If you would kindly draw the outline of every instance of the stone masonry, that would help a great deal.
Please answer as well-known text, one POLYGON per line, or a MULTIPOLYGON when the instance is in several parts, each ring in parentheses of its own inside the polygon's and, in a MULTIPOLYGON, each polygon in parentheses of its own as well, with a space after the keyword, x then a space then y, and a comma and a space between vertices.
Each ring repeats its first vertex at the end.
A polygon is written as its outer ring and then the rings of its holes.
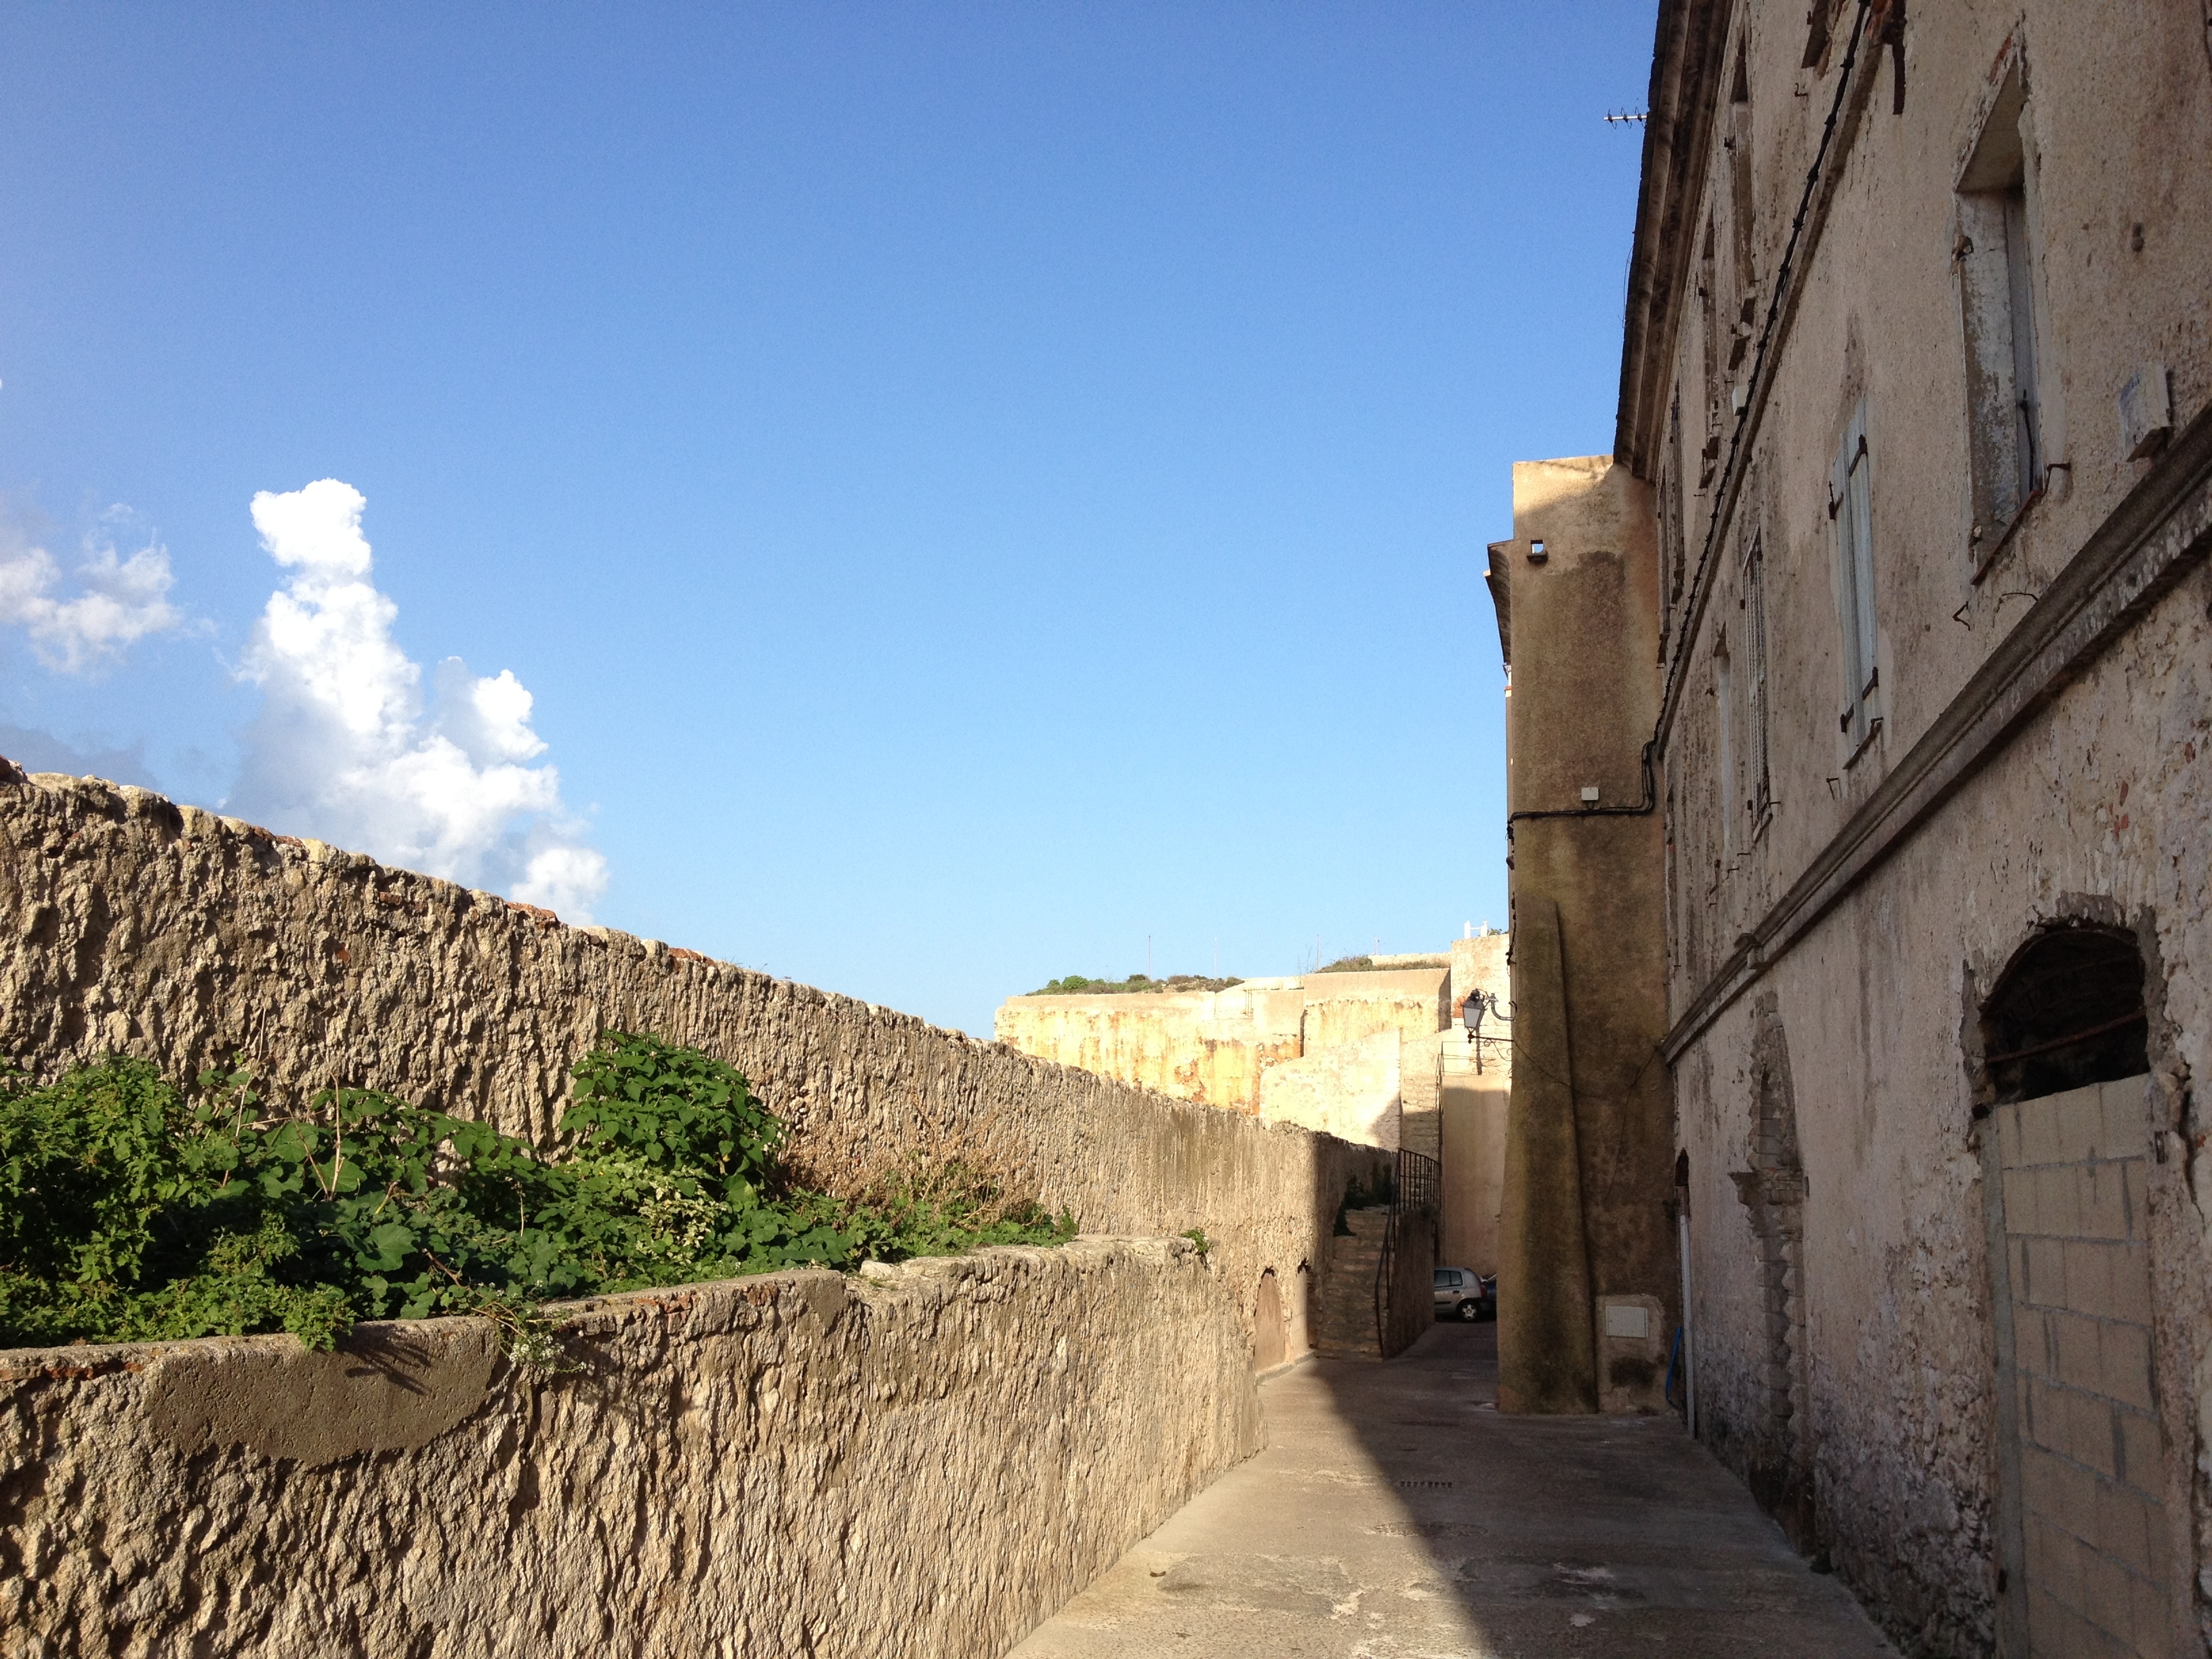
POLYGON ((582 1304, 562 1335, 571 1369, 550 1377, 520 1372, 499 1359, 488 1321, 453 1319, 363 1327, 338 1354, 311 1355, 285 1336, 0 1352, 0 1656, 39 1659, 82 1654, 314 1656, 817 1656, 819 1659, 993 1659, 1224 1469, 1259 1449, 1264 1434, 1237 1304, 1219 1266, 1181 1239, 1084 1238, 1060 1249, 1010 1249, 872 1269, 861 1279, 811 1270, 582 1304))

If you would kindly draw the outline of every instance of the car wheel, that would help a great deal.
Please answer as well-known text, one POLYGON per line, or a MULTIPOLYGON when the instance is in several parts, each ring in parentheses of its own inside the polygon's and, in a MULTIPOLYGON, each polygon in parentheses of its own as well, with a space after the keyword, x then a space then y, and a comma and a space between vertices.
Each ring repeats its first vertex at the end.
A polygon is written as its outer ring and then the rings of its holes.
POLYGON ((1480 1302, 1476 1299, 1469 1299, 1460 1304, 1456 1311, 1460 1320, 1464 1322, 1474 1322, 1481 1317, 1480 1302))

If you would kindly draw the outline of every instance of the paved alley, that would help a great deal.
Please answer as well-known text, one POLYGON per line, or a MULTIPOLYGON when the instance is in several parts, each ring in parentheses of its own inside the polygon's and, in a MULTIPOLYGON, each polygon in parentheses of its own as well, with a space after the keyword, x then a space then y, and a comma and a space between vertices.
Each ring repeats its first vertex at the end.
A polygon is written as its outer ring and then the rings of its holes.
POLYGON ((1858 1659, 1892 1653, 1837 1579, 1812 1573, 1736 1482, 1670 1419, 1515 1419, 1495 1412, 1496 1327, 1439 1325, 1395 1362, 1314 1359, 1261 1385, 1271 1444, 1185 1507, 1015 1650, 1016 1659, 1136 1659, 1136 1656, 1343 1656, 1346 1659, 1550 1659, 1550 1656, 1790 1656, 1790 1659, 1858 1659))

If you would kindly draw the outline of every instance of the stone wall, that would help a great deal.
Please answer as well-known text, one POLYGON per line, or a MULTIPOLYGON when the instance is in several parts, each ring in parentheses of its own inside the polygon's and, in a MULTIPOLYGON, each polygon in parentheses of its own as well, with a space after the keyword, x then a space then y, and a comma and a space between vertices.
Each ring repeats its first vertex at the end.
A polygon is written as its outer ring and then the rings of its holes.
MULTIPOLYGON (((995 1037, 1020 1051, 1190 1101, 1269 1117, 1266 1079, 1279 1066, 1392 1032, 1414 1038, 1436 1032, 1449 1019, 1449 969, 1437 958, 1423 958, 1423 965, 1382 971, 1340 972, 1246 981, 1221 991, 1021 996, 1007 999, 994 1017, 995 1037)), ((1311 1124, 1310 1113, 1291 1121, 1311 1124)))
POLYGON ((1263 1076, 1268 1066, 1300 1055, 1304 992, 1297 978, 1246 981, 1223 991, 1024 996, 1008 999, 994 1013, 994 1036, 1022 1052, 1197 1103, 1255 1114, 1263 1076))
POLYGON ((1442 1212, 1439 1263, 1494 1273, 1498 1265, 1510 1074, 1494 1064, 1478 1074, 1470 1060, 1445 1073, 1439 1113, 1442 1150, 1442 1212))
POLYGON ((1401 1057, 1407 1045, 1398 1031, 1385 1030, 1270 1067, 1263 1079, 1260 1115, 1267 1121, 1295 1124, 1364 1145, 1395 1150, 1401 1144, 1401 1057))
POLYGON ((1604 1304, 1620 1298, 1653 1298, 1672 1324, 1680 1302, 1676 1245, 1667 1214, 1674 1147, 1672 1087, 1656 1050, 1667 1030, 1664 823, 1653 795, 1648 741, 1659 710, 1660 576, 1649 488, 1605 455, 1515 465, 1513 538, 1502 551, 1513 685, 1508 715, 1513 1054, 1499 1256, 1501 1408, 1662 1410, 1664 1375, 1647 1375, 1639 1355, 1613 1371, 1595 1331, 1604 1304), (1554 929, 1538 975, 1528 971, 1528 920, 1540 908, 1554 929))
POLYGON ((1202 1228, 1248 1321, 1267 1270, 1287 1282, 1304 1263, 1322 1274, 1335 1207, 1348 1181, 1382 1163, 1381 1155, 1298 1129, 1198 1107, 930 1026, 918 1019, 606 929, 568 927, 549 913, 96 781, 23 774, 0 766, 0 1054, 43 1075, 113 1051, 146 1057, 178 1079, 237 1054, 279 1103, 333 1083, 374 1087, 547 1142, 566 1099, 570 1065, 608 1028, 647 1031, 731 1061, 791 1128, 790 1156, 808 1180, 847 1193, 917 1153, 970 1159, 1096 1232, 1166 1235, 1202 1228))
POLYGON ((1218 1267, 1181 1239, 1084 1238, 1057 1250, 1014 1249, 872 1270, 864 1280, 809 1271, 586 1303, 563 1334, 574 1370, 544 1378, 500 1361, 485 1321, 363 1326, 339 1354, 309 1355, 287 1337, 0 1352, 0 1654, 14 1659, 88 1653, 445 1656, 464 1654, 787 1655, 994 1658, 1264 1437, 1234 1297, 1218 1267))
MULTIPOLYGON (((2212 143, 2212 94, 2202 4, 2159 0, 2087 14, 2058 0, 1914 9, 1899 51, 1863 50, 1844 78, 1846 19, 1808 70, 1803 5, 1692 2, 1662 13, 1615 451, 1656 488, 1665 569, 1668 709, 1657 730, 1668 863, 1670 1034, 1690 1215, 1700 1428, 1810 1552, 1822 1550, 1911 1652, 2027 1651, 2021 1626, 2127 1551, 2141 1604, 2109 1613, 2103 1638, 2035 1632, 2035 1651, 2205 1651, 2212 1613, 2212 1194, 2205 1188, 2212 975, 2204 872, 2212 866, 2212 581, 2203 568, 2212 531, 2212 173, 2172 163, 2212 143), (2142 1171, 2163 1469, 2109 1462, 2129 1428, 2106 1422, 2104 1515, 2080 1518, 2063 1549, 2008 1563, 2007 1509, 2045 1499, 2014 1477, 2048 1425, 2007 1424, 2012 1390, 1996 1386, 2011 1302, 1990 1241, 2002 1186, 1989 1177, 1982 1016, 2006 966, 2040 928, 2072 922, 2131 933, 2144 965, 2148 1079, 2102 1158, 2142 1171), (2017 340, 2035 361, 2033 499, 2001 506, 1987 489, 1992 447, 2018 442, 2017 340), (2130 386, 2171 394, 2164 446, 2131 434, 2121 401, 2130 386), (2166 1559, 2151 1550, 2124 1485, 2160 1499, 2166 1559), (1857 473, 1865 514, 1837 515, 1838 465, 1857 473), (2011 294, 1989 290, 2010 248, 2027 277, 2011 294), (1988 232, 2016 185, 2020 240, 1988 232), (1989 306, 2014 304, 2001 361, 1989 306)), ((1650 661, 1644 634, 1593 629, 1623 659, 1650 661)), ((2047 1036, 2060 1037, 2080 983, 2054 1000, 2047 1036)))
POLYGON ((1427 967, 1377 971, 1319 974, 1305 976, 1301 1042, 1303 1053, 1309 1055, 1389 1031, 1414 1038, 1440 1030, 1450 1020, 1449 968, 1427 967))
POLYGON ((2211 1451, 2203 1425, 2212 1409, 2212 1206, 2203 1149, 2212 1132, 2202 1079, 2212 1071, 2212 972, 2203 872, 2212 866, 2212 795, 2203 757, 2212 747, 2212 670, 2204 647, 2212 577, 2202 571, 2165 599, 2105 660, 2021 730, 2003 762, 1982 773, 1686 1050, 1676 1077, 1690 1168, 1700 1413, 1715 1447, 1749 1476, 1802 1462, 1819 1535, 1857 1590, 1933 1651, 1977 1651, 1993 1638, 1999 1452, 1992 1291, 1972 1060, 1961 1038, 2005 963, 2039 923, 2075 919, 2132 927, 2149 957, 2152 1079, 2140 1086, 2136 1138, 2107 1156, 2154 1154, 2146 1166, 2170 1560, 2160 1576, 2183 1593, 2212 1550, 2211 1451), (1758 1217, 1735 1173, 1761 1168, 1759 1102, 1768 1095, 1786 1100, 1797 1141, 1805 1297, 1786 1346, 1769 1338, 1758 1217), (1778 1444, 1768 1395, 1779 1345, 1802 1403, 1778 1444), (2162 687, 2153 708, 2137 688, 2162 687))
MULTIPOLYGON (((1508 1005, 1510 935, 1490 930, 1486 923, 1482 933, 1452 941, 1450 951, 1450 981, 1449 989, 1451 1018, 1457 1022, 1464 1000, 1474 990, 1497 994, 1500 1013, 1510 1017, 1508 1005)), ((1486 1031, 1498 1027, 1498 1021, 1492 1020, 1486 1024, 1486 1031)))

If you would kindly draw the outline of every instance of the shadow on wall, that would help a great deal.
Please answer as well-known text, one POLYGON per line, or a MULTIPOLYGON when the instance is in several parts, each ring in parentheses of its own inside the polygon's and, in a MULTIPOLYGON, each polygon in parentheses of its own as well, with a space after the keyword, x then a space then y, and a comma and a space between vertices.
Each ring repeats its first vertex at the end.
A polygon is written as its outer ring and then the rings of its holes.
POLYGON ((1276 1273, 1271 1267, 1263 1272, 1260 1280, 1254 1317, 1253 1361, 1255 1373, 1265 1373, 1285 1363, 1289 1355, 1289 1334, 1276 1273))

